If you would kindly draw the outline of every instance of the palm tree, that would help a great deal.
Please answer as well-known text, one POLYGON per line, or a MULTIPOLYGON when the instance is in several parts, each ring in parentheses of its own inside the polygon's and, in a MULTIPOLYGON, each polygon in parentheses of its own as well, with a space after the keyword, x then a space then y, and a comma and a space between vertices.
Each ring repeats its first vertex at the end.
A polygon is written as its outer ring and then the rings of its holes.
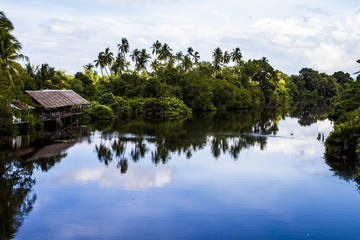
POLYGON ((50 66, 46 63, 43 64, 42 63, 40 67, 37 67, 37 71, 36 72, 35 77, 41 80, 44 85, 46 81, 52 79, 56 74, 55 68, 50 66))
POLYGON ((231 58, 231 54, 227 51, 225 51, 223 57, 223 62, 224 64, 228 64, 230 62, 231 58))
POLYGON ((121 44, 116 45, 118 46, 118 50, 123 56, 125 60, 125 64, 126 62, 126 55, 129 51, 129 44, 127 39, 126 38, 122 38, 121 40, 121 44))
POLYGON ((240 66, 242 63, 242 54, 240 48, 236 47, 238 48, 233 49, 233 52, 231 54, 231 60, 236 63, 237 66, 240 66))
POLYGON ((189 47, 187 50, 188 54, 191 56, 193 56, 194 51, 192 47, 189 47))
POLYGON ((160 41, 159 43, 158 39, 151 47, 152 51, 152 54, 155 54, 156 58, 157 57, 159 53, 161 48, 162 48, 162 45, 160 41))
POLYGON ((25 63, 25 70, 28 75, 32 77, 36 76, 35 75, 35 66, 30 64, 30 63, 29 61, 26 65, 25 63))
POLYGON ((137 49, 134 49, 130 55, 130 56, 132 60, 135 64, 136 65, 137 65, 139 56, 140 55, 140 51, 136 48, 137 49))
POLYGON ((111 66, 113 61, 114 61, 113 53, 110 50, 108 46, 105 50, 104 55, 104 62, 105 66, 104 68, 108 76, 109 76, 108 71, 107 73, 106 67, 107 65, 110 69, 110 65, 111 66))
POLYGON ((198 65, 198 62, 200 58, 199 52, 196 51, 193 55, 193 57, 195 65, 198 65))
POLYGON ((223 53, 222 51, 219 47, 217 48, 213 51, 213 61, 215 73, 219 70, 221 69, 221 64, 223 61, 223 53))
POLYGON ((123 54, 119 52, 115 60, 111 66, 111 70, 115 75, 120 74, 125 70, 125 66, 127 69, 127 63, 123 54))
POLYGON ((159 53, 158 57, 160 61, 161 60, 167 61, 167 60, 172 58, 172 54, 171 52, 172 50, 167 43, 164 43, 161 48, 159 52, 159 53))
POLYGON ((103 78, 103 70, 102 70, 105 66, 104 56, 104 52, 100 52, 98 55, 98 57, 95 61, 94 59, 95 67, 100 67, 101 73, 103 78))
POLYGON ((175 56, 176 62, 177 60, 179 64, 182 60, 184 56, 182 52, 183 51, 180 51, 176 53, 175 56))
POLYGON ((189 54, 185 55, 187 56, 184 56, 182 63, 182 66, 185 71, 187 71, 191 69, 193 64, 192 62, 189 54))
POLYGON ((89 63, 88 64, 83 66, 86 72, 87 71, 91 71, 94 66, 93 64, 89 63))
POLYGON ((0 38, 0 74, 4 74, 9 81, 11 86, 14 87, 13 78, 13 76, 18 76, 21 71, 23 71, 23 70, 22 66, 18 63, 15 61, 19 59, 24 59, 28 62, 28 57, 18 53, 21 49, 21 45, 14 36, 12 36, 9 32, 5 30, 6 31, 1 31, 0 38))
POLYGON ((150 66, 153 70, 155 72, 159 71, 161 67, 161 63, 156 59, 155 60, 151 62, 150 66))
POLYGON ((14 28, 12 22, 6 17, 4 12, 2 11, 0 11, 0 29, 2 30, 9 31, 7 32, 14 30, 14 28))
MULTIPOLYGON (((359 58, 356 62, 360 64, 360 60, 359 58)), ((353 74, 359 74, 360 72, 360 71, 358 71, 353 74)))
POLYGON ((138 59, 138 63, 136 67, 137 70, 139 71, 146 70, 146 66, 148 62, 151 57, 150 56, 146 51, 146 49, 142 49, 139 54, 138 59))

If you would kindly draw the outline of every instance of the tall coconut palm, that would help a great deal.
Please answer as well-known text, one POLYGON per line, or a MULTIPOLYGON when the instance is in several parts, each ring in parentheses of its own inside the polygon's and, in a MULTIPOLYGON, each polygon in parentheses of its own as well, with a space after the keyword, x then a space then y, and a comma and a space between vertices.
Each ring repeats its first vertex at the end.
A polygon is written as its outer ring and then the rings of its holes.
POLYGON ((188 54, 185 56, 184 57, 182 61, 182 66, 185 71, 187 71, 191 69, 193 64, 192 62, 189 54, 188 54))
POLYGON ((179 63, 181 62, 184 56, 182 52, 183 51, 180 51, 176 53, 175 56, 176 61, 179 63))
POLYGON ((123 56, 125 60, 125 64, 126 62, 126 55, 129 51, 130 47, 129 46, 128 40, 126 38, 122 38, 121 40, 121 44, 116 45, 118 46, 118 50, 123 56))
POLYGON ((103 68, 104 68, 106 64, 105 63, 104 56, 104 52, 100 52, 98 55, 98 57, 95 61, 94 59, 95 67, 100 67, 101 73, 103 78, 103 68))
POLYGON ((223 53, 222 51, 219 47, 217 48, 213 51, 213 62, 215 73, 219 70, 221 69, 221 64, 223 61, 223 53))
POLYGON ((139 56, 140 54, 140 52, 137 48, 135 49, 131 52, 130 56, 132 60, 135 64, 136 65, 137 65, 139 56))
POLYGON ((146 70, 146 66, 148 62, 151 57, 150 56, 146 51, 146 49, 142 49, 139 54, 138 59, 138 63, 136 67, 137 70, 140 71, 146 70))
POLYGON ((109 67, 109 70, 111 66, 113 61, 114 61, 113 53, 110 50, 108 46, 105 50, 104 54, 104 58, 105 68, 104 68, 108 76, 109 76, 109 75, 106 69, 106 66, 109 67))
POLYGON ((172 58, 172 50, 167 43, 164 43, 161 48, 159 52, 158 58, 160 59, 158 60, 162 60, 166 62, 168 59, 172 58))
POLYGON ((94 65, 90 63, 87 64, 83 66, 86 72, 87 71, 91 71, 93 69, 94 65))
POLYGON ((189 47, 187 50, 188 54, 191 56, 193 56, 194 51, 192 47, 189 47))
POLYGON ((242 54, 240 48, 236 47, 238 48, 233 49, 233 52, 231 54, 231 60, 236 63, 237 66, 240 66, 242 63, 242 54))
POLYGON ((153 43, 153 45, 151 47, 152 51, 152 55, 153 53, 157 58, 162 47, 161 41, 160 43, 157 39, 155 43, 153 43))
POLYGON ((14 87, 13 78, 13 76, 18 76, 21 71, 23 71, 23 70, 22 66, 18 63, 15 61, 19 59, 24 59, 28 61, 27 57, 18 52, 22 49, 21 45, 14 36, 11 35, 8 31, 4 30, 0 32, 0 74, 3 74, 9 81, 11 87, 14 87))
POLYGON ((176 57, 174 55, 170 54, 170 55, 167 62, 167 67, 171 68, 174 67, 176 61, 176 57))
POLYGON ((230 62, 231 58, 231 54, 227 51, 225 51, 223 57, 223 62, 224 64, 228 64, 230 62))
POLYGON ((36 68, 35 66, 30 64, 30 63, 29 61, 26 65, 25 63, 25 71, 29 76, 33 77, 35 76, 35 72, 36 68))
POLYGON ((154 60, 150 63, 150 67, 152 68, 154 72, 158 72, 159 71, 161 67, 161 63, 156 59, 154 60))
POLYGON ((56 74, 55 68, 50 66, 46 63, 42 64, 40 65, 42 66, 37 67, 36 75, 35 77, 41 80, 43 84, 48 80, 49 80, 55 76, 56 74))
POLYGON ((122 73, 127 67, 127 63, 123 54, 119 52, 115 60, 112 64, 111 67, 111 71, 115 74, 117 75, 122 73))
POLYGON ((199 53, 197 50, 195 53, 194 51, 193 57, 195 65, 199 65, 198 64, 200 57, 199 53))

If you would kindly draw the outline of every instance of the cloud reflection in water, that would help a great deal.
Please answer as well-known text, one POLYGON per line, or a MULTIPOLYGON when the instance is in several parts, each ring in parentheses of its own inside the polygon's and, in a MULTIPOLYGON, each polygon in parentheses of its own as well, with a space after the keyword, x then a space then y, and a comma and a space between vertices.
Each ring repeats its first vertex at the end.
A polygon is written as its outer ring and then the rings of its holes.
POLYGON ((173 173, 174 171, 173 167, 167 166, 149 167, 133 166, 123 175, 121 175, 118 169, 109 167, 110 168, 99 167, 95 168, 81 169, 59 178, 59 181, 63 183, 85 183, 97 182, 101 188, 120 187, 126 190, 136 191, 143 190, 150 188, 158 187, 162 187, 171 182, 173 173))

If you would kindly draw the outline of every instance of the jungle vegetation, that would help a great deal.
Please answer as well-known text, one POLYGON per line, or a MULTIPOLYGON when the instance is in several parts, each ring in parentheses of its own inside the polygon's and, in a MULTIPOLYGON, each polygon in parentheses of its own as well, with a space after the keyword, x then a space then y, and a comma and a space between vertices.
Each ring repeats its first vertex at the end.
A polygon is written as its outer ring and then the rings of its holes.
POLYGON ((343 93, 338 99, 346 98, 349 91, 354 91, 357 85, 348 73, 336 72, 332 75, 324 74, 310 68, 304 68, 299 71, 299 75, 288 75, 272 67, 266 57, 260 59, 244 60, 239 46, 230 51, 217 47, 212 52, 212 61, 202 61, 199 52, 190 46, 184 51, 174 52, 168 43, 161 43, 158 39, 147 49, 131 48, 127 39, 122 37, 114 53, 110 48, 106 48, 98 54, 92 62, 85 64, 81 70, 73 75, 66 75, 65 71, 60 71, 45 63, 38 65, 34 65, 29 62, 29 58, 21 54, 21 44, 12 33, 14 26, 4 13, 0 12, 0 114, 0 135, 17 135, 18 129, 12 124, 14 116, 30 121, 30 128, 35 129, 40 125, 37 116, 29 109, 19 110, 12 106, 20 104, 24 106, 32 105, 31 99, 23 93, 27 90, 58 89, 71 89, 90 101, 93 107, 87 111, 86 116, 91 119, 109 119, 113 118, 124 119, 134 118, 159 119, 179 118, 200 111, 220 111, 255 108, 261 106, 284 107, 292 100, 307 97, 329 99, 343 93), (26 61, 25 66, 20 65, 19 61, 26 61))
POLYGON ((359 82, 360 77, 358 75, 357 79, 351 87, 334 98, 334 107, 332 111, 327 117, 334 122, 334 130, 326 140, 326 153, 327 159, 334 161, 338 161, 350 164, 355 164, 357 165, 360 159, 360 80, 359 82))

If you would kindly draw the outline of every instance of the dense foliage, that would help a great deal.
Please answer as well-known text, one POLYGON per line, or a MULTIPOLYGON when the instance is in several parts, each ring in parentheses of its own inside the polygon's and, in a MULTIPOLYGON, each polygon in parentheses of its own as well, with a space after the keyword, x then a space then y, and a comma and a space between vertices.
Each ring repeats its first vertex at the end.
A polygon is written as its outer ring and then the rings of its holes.
MULTIPOLYGON (((17 129, 12 126, 14 111, 11 106, 13 101, 31 105, 30 100, 23 95, 24 90, 71 89, 93 103, 93 108, 87 112, 92 119, 105 119, 112 118, 125 119, 137 117, 148 118, 177 118, 188 115, 194 111, 219 111, 254 108, 260 106, 284 106, 292 99, 307 97, 330 98, 349 88, 354 81, 349 74, 341 72, 335 73, 331 76, 308 68, 303 68, 298 75, 289 76, 282 72, 273 68, 265 58, 244 61, 240 48, 236 47, 231 51, 224 51, 218 47, 212 51, 212 62, 200 60, 200 54, 191 47, 187 49, 185 54, 181 51, 174 53, 168 44, 157 41, 150 47, 151 54, 145 49, 131 49, 126 37, 122 39, 115 54, 108 48, 98 54, 97 58, 91 63, 84 65, 84 69, 73 76, 66 75, 64 71, 59 71, 45 63, 37 66, 27 63, 24 68, 16 60, 29 59, 20 53, 21 45, 11 33, 14 27, 1 11, 0 18, 0 25, 1 29, 0 40, 3 47, 0 52, 0 95, 2 118, 0 129, 1 134, 15 134, 17 129), (100 70, 100 74, 94 70, 95 67, 100 70)), ((31 122, 36 120, 36 115, 32 114, 31 122)))
POLYGON ((326 141, 326 150, 327 158, 336 160, 337 159, 341 161, 346 158, 349 161, 358 161, 360 158, 360 86, 359 76, 357 81, 353 84, 351 88, 347 90, 337 97, 335 99, 335 103, 333 111, 329 115, 329 119, 333 120, 335 123, 334 131, 331 134, 326 141))

